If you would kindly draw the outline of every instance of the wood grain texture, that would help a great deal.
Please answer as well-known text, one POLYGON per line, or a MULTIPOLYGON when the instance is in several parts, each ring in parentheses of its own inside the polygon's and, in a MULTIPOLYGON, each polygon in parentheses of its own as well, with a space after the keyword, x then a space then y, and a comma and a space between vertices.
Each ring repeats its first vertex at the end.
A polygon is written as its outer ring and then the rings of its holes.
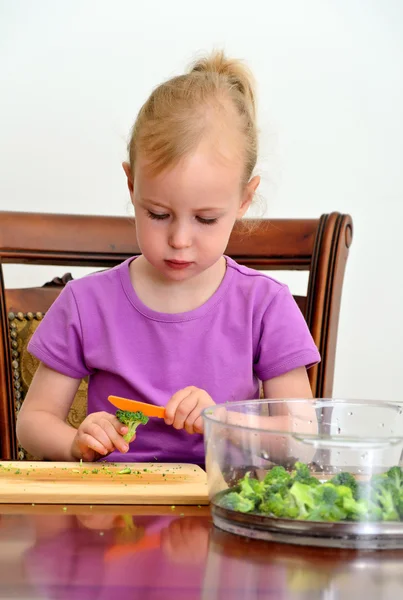
POLYGON ((0 503, 57 504, 162 505, 208 505, 207 478, 206 473, 198 466, 190 464, 158 463, 83 463, 28 461, 2 461, 0 469, 0 503), (127 468, 132 472, 125 474, 118 473, 127 468))

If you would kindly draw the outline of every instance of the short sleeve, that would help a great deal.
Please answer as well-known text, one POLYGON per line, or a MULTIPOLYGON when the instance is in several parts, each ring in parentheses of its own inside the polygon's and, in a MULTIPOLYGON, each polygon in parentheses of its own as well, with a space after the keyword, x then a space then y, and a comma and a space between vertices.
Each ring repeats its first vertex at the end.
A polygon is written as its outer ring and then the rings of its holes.
POLYGON ((255 353, 254 368, 256 375, 263 381, 276 377, 301 366, 308 368, 320 361, 320 356, 303 315, 287 286, 283 286, 274 297, 266 309, 261 321, 258 341, 255 353))
POLYGON ((28 345, 28 351, 47 366, 69 377, 80 379, 90 374, 85 364, 83 349, 81 323, 76 301, 71 287, 68 283, 46 313, 37 329, 33 335, 28 345))

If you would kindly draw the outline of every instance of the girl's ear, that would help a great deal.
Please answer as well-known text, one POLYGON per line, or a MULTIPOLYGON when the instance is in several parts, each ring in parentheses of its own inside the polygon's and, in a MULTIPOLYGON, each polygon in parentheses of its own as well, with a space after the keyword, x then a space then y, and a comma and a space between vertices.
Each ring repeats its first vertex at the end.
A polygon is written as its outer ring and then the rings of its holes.
POLYGON ((132 197, 133 191, 133 186, 134 184, 130 166, 128 162, 124 162, 123 161, 122 166, 127 178, 127 183, 130 194, 132 197))
POLYGON ((241 203, 237 215, 237 219, 242 218, 249 208, 251 204, 257 189, 260 183, 260 176, 254 176, 248 183, 245 188, 243 192, 241 203))

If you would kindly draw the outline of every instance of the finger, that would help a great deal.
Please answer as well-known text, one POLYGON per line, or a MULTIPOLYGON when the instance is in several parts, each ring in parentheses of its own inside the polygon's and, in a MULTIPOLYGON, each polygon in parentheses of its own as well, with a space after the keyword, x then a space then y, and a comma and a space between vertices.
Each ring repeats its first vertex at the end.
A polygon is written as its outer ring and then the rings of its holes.
POLYGON ((195 433, 203 434, 204 432, 204 424, 202 416, 200 415, 196 420, 193 425, 193 429, 195 433))
POLYGON ((88 461, 89 460, 93 460, 93 457, 87 458, 88 453, 87 450, 93 451, 101 455, 105 455, 109 453, 107 448, 95 437, 88 433, 81 433, 78 444, 81 451, 83 455, 83 459, 88 461))
POLYGON ((106 432, 104 428, 107 422, 103 421, 103 425, 96 423, 92 423, 87 426, 85 432, 94 438, 107 449, 108 452, 112 452, 114 450, 114 446, 109 436, 106 432))
POLYGON ((196 388, 189 386, 175 393, 168 402, 165 408, 165 417, 164 419, 166 424, 169 425, 173 424, 177 407, 181 402, 193 392, 196 388))
POLYGON ((128 430, 128 427, 120 422, 115 415, 112 414, 105 411, 101 411, 103 412, 97 413, 97 421, 95 422, 100 422, 103 420, 105 420, 111 423, 115 429, 117 431, 122 435, 126 434, 128 430))
POLYGON ((82 452, 81 457, 81 459, 85 462, 94 462, 96 457, 100 456, 100 454, 95 452, 94 450, 87 448, 82 452))
POLYGON ((194 408, 189 414, 184 424, 184 428, 189 434, 200 433, 203 431, 203 421, 201 415, 202 410, 205 408, 205 402, 203 402, 203 398, 199 396, 197 405, 194 408))
POLYGON ((191 435, 196 434, 203 434, 204 432, 204 426, 203 422, 202 417, 198 417, 194 422, 193 424, 190 424, 186 421, 184 425, 184 429, 187 433, 191 435))
POLYGON ((198 403, 198 397, 196 392, 193 392, 187 397, 177 406, 174 419, 172 426, 176 429, 183 429, 186 421, 190 413, 194 410, 198 403))
POLYGON ((114 426, 112 422, 105 420, 101 424, 111 443, 114 449, 115 447, 119 451, 123 453, 127 452, 129 448, 128 444, 118 432, 114 426))

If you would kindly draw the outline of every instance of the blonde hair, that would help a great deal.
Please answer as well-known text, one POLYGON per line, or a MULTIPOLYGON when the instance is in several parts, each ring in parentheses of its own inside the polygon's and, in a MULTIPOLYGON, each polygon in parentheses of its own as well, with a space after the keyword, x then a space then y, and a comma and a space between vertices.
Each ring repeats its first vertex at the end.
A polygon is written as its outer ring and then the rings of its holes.
POLYGON ((255 167, 257 158, 257 138, 256 113, 253 77, 248 68, 239 60, 228 59, 221 50, 195 62, 186 74, 174 77, 158 86, 152 93, 140 110, 133 127, 128 148, 131 171, 134 177, 135 163, 139 155, 145 156, 151 172, 157 174, 178 163, 180 159, 196 148, 213 122, 217 122, 217 117, 220 112, 220 122, 232 120, 229 124, 232 131, 237 128, 242 140, 244 165, 243 182, 247 183, 255 167), (226 118, 222 119, 223 109, 226 113, 226 118))

